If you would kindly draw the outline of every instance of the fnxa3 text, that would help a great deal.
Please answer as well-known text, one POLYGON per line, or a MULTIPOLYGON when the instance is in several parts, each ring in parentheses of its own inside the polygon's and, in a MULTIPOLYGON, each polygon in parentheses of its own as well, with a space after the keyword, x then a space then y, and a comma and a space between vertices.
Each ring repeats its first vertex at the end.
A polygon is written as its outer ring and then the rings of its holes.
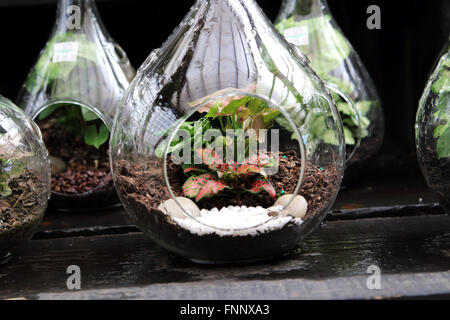
POLYGON ((269 315, 270 313, 270 309, 269 305, 225 305, 224 308, 224 314, 227 315, 269 315))

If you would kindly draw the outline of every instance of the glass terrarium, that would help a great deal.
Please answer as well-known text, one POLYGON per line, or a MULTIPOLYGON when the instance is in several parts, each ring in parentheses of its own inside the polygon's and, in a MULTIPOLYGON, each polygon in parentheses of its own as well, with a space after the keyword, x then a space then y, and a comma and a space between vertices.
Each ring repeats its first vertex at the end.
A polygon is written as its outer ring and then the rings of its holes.
POLYGON ((360 164, 377 153, 382 144, 384 135, 384 118, 380 100, 374 85, 367 71, 355 50, 343 34, 332 15, 330 11, 326 0, 284 0, 279 14, 276 20, 276 27, 288 41, 302 51, 309 58, 311 66, 324 81, 338 87, 343 94, 331 92, 342 118, 347 152, 348 154, 355 150, 354 156, 347 163, 348 167, 355 164, 360 164), (360 122, 356 121, 358 115, 360 122), (352 105, 356 106, 356 112, 352 105))
POLYGON ((0 96, 0 264, 7 261, 15 249, 25 241, 29 240, 37 229, 44 214, 50 194, 50 161, 39 130, 36 126, 23 112, 10 101, 0 96))
POLYGON ((112 131, 111 150, 114 181, 126 210, 140 228, 161 246, 193 261, 205 263, 247 262, 272 258, 292 252, 322 220, 334 202, 341 184, 345 154, 344 134, 338 111, 323 83, 305 61, 277 32, 253 0, 198 0, 184 20, 160 49, 154 51, 138 72, 123 100, 112 131))
POLYGON ((429 187, 439 198, 441 204, 450 214, 450 42, 446 46, 446 51, 442 56, 427 85, 424 93, 420 101, 417 117, 416 126, 416 138, 418 158, 424 175, 429 187))
POLYGON ((93 0, 59 0, 56 23, 49 40, 27 78, 18 98, 18 103, 31 118, 35 120, 40 128, 51 157, 52 171, 52 193, 51 206, 61 209, 88 209, 113 205, 120 203, 113 185, 109 162, 108 147, 110 130, 117 107, 135 72, 124 52, 109 36, 101 21, 93 0))

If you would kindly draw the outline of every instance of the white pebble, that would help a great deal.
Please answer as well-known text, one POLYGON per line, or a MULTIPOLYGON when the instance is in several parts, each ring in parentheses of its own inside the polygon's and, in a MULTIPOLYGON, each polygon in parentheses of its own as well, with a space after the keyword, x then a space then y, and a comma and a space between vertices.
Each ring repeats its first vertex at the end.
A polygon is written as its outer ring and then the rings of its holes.
POLYGON ((201 212, 197 205, 191 200, 187 198, 183 197, 177 197, 178 204, 174 199, 170 199, 162 203, 158 208, 161 211, 173 218, 184 219, 188 217, 185 213, 186 210, 191 216, 195 217, 199 217, 201 214, 201 212))
POLYGON ((286 215, 290 215, 296 218, 304 219, 306 215, 308 209, 308 205, 306 200, 304 197, 297 195, 289 205, 289 203, 291 200, 293 196, 292 194, 288 194, 279 198, 275 204, 275 206, 281 206, 285 208, 282 213, 286 215))
MULTIPOLYGON (((248 235, 255 236, 262 233, 280 229, 290 222, 300 225, 303 221, 300 219, 296 219, 290 216, 282 216, 274 217, 270 216, 271 210, 260 207, 244 207, 246 206, 236 207, 231 206, 220 209, 215 208, 211 210, 200 210, 200 216, 195 219, 174 219, 180 226, 194 234, 200 235, 211 234, 217 234, 220 236, 239 236, 248 235)), ((283 208, 279 207, 278 212, 283 208)))

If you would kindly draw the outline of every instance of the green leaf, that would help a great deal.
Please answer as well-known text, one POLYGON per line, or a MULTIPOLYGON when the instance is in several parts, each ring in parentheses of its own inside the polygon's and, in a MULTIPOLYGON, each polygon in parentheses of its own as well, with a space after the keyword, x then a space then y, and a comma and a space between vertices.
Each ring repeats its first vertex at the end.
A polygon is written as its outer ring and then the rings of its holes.
POLYGON ((269 109, 263 113, 264 122, 265 124, 265 128, 267 129, 273 126, 274 121, 281 113, 279 110, 275 109, 271 108, 273 109, 269 109))
POLYGON ((234 115, 238 109, 242 106, 244 106, 250 101, 254 98, 247 96, 240 99, 234 100, 229 103, 222 111, 220 114, 223 115, 234 115))
POLYGON ((83 119, 87 122, 92 121, 100 119, 99 118, 95 113, 91 111, 86 108, 82 107, 81 110, 82 115, 83 119))
POLYGON ((341 102, 337 103, 338 110, 339 112, 349 116, 352 117, 356 116, 355 115, 355 111, 352 108, 349 103, 345 102, 341 102))
POLYGON ((322 135, 322 139, 324 143, 337 146, 340 144, 336 135, 336 132, 330 129, 327 129, 322 135))
POLYGON ((317 137, 320 137, 325 131, 327 127, 326 126, 325 116, 321 115, 313 115, 315 116, 311 117, 311 121, 309 125, 311 134, 317 137))
POLYGON ((42 111, 39 115, 38 118, 40 121, 44 120, 54 113, 54 112, 58 109, 59 105, 52 105, 54 106, 50 106, 42 111))
POLYGON ((6 197, 12 194, 12 190, 10 188, 8 184, 9 183, 10 175, 6 172, 3 171, 3 167, 2 170, 3 172, 0 173, 0 196, 2 197, 6 197))
POLYGON ((444 125, 440 125, 436 127, 433 133, 434 138, 436 138, 436 139, 442 136, 447 129, 450 125, 450 124, 446 124, 444 125))
POLYGON ((350 54, 351 48, 348 41, 342 33, 331 25, 331 15, 325 15, 320 17, 299 21, 295 21, 293 16, 282 21, 276 26, 283 35, 287 29, 295 27, 308 26, 309 39, 313 39, 316 43, 314 45, 298 46, 298 48, 310 59, 312 68, 322 77, 326 75, 331 71, 337 69, 350 54))
POLYGON ((437 81, 433 84, 431 88, 434 94, 438 95, 442 93, 442 92, 446 92, 450 91, 450 70, 442 70, 440 75, 437 81))
POLYGON ((439 159, 450 157, 450 126, 447 127, 447 128, 440 137, 437 144, 437 151, 439 159))
MULTIPOLYGON (((327 75, 323 75, 323 79, 327 82, 329 82, 333 84, 339 88, 342 92, 350 96, 355 90, 355 86, 353 83, 341 78, 335 77, 329 74, 325 74, 327 75)), ((342 97, 337 93, 333 91, 331 93, 336 102, 342 100, 342 97)))
POLYGON ((360 102, 356 102, 356 106, 360 111, 363 116, 367 115, 370 111, 374 105, 376 103, 373 101, 358 101, 360 102))
POLYGON ((87 39, 85 35, 76 33, 67 32, 55 34, 48 42, 45 48, 41 52, 38 61, 30 73, 25 83, 25 86, 28 92, 35 93, 40 90, 41 90, 45 83, 54 81, 55 80, 66 80, 69 75, 78 63, 76 62, 53 62, 54 44, 62 42, 78 42, 78 57, 97 63, 96 49, 94 44, 87 39))
POLYGON ((0 196, 3 197, 7 197, 12 194, 12 191, 8 184, 9 183, 0 183, 0 196))
POLYGON ((344 129, 345 141, 346 145, 355 145, 356 143, 356 142, 351 131, 346 127, 344 127, 344 129))
POLYGON ((443 92, 439 97, 438 106, 437 104, 438 112, 438 118, 446 120, 446 119, 450 119, 450 92, 443 92))
POLYGON ((86 130, 84 139, 86 144, 93 146, 98 149, 105 143, 108 141, 109 135, 109 131, 106 125, 102 123, 100 126, 99 130, 97 130, 97 125, 93 125, 89 126, 86 130))
POLYGON ((268 107, 267 103, 266 103, 259 99, 255 98, 248 102, 248 103, 247 107, 252 115, 256 115, 267 107, 268 107))
POLYGON ((210 118, 214 118, 219 114, 220 106, 221 108, 221 103, 222 102, 218 101, 209 109, 209 111, 205 117, 210 118))

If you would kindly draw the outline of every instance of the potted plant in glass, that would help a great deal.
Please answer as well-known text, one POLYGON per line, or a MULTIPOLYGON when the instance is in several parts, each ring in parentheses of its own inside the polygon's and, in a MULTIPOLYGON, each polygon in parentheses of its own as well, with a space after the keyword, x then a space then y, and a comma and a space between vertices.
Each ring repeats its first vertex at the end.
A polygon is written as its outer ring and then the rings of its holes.
POLYGON ((52 188, 53 194, 51 205, 59 209, 90 209, 118 204, 119 202, 112 183, 107 144, 114 115, 119 102, 135 73, 123 50, 113 41, 102 24, 93 0, 59 0, 56 24, 49 40, 27 78, 18 98, 18 103, 32 119, 37 121, 49 150, 52 164, 52 188))
POLYGON ((202 0, 196 2, 187 16, 162 47, 154 52, 139 70, 135 79, 125 95, 114 124, 110 145, 115 185, 127 212, 137 225, 161 246, 193 261, 205 263, 245 262, 268 259, 292 252, 323 219, 336 198, 342 178, 345 154, 342 123, 336 107, 324 84, 302 57, 281 37, 253 0, 202 0))
POLYGON ((444 54, 441 57, 429 80, 419 104, 416 125, 416 136, 417 152, 420 165, 425 178, 430 188, 438 197, 442 206, 450 213, 450 44, 447 44, 444 54))
POLYGON ((50 191, 50 164, 48 154, 43 143, 39 130, 33 122, 17 107, 10 101, 0 96, 0 264, 7 261, 20 244, 30 239, 38 227, 46 209, 50 191))
POLYGON ((355 153, 347 163, 348 169, 354 165, 360 167, 364 161, 374 156, 382 145, 384 134, 384 118, 380 100, 372 80, 357 53, 341 31, 330 11, 326 0, 284 0, 279 14, 275 23, 277 28, 286 39, 308 57, 312 67, 323 80, 338 88, 341 93, 331 92, 342 118, 346 144, 348 154, 355 150, 355 153), (360 139, 360 145, 354 149, 360 139), (356 105, 356 111, 351 105, 356 105), (359 122, 355 119, 359 118, 359 122))

